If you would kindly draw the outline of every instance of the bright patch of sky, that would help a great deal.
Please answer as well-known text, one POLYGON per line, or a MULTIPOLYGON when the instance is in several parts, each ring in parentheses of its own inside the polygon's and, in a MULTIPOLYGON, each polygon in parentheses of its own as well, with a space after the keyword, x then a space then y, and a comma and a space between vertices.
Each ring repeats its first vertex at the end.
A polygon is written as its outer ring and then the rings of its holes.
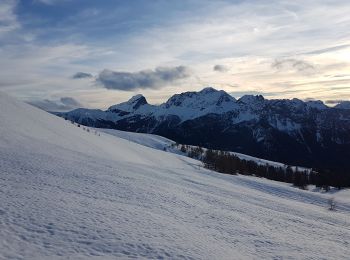
POLYGON ((151 103, 160 103, 175 93, 200 89, 210 86, 227 91, 236 97, 246 94, 261 94, 268 98, 291 98, 333 100, 350 99, 350 23, 350 2, 346 0, 320 1, 286 1, 282 0, 258 1, 209 1, 204 0, 158 1, 137 0, 133 1, 113 0, 108 1, 80 0, 1 0, 0 8, 0 91, 4 91, 25 100, 59 100, 63 97, 70 97, 89 107, 104 108, 127 99, 134 94, 143 93, 151 103))

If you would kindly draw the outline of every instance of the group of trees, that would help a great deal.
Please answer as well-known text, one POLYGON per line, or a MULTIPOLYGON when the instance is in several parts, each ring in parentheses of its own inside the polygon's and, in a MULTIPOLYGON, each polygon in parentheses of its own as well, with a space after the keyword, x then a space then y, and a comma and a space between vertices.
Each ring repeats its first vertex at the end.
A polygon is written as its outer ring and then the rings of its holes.
POLYGON ((181 145, 179 150, 185 153, 190 157, 199 159, 203 162, 205 167, 212 170, 227 174, 236 175, 236 174, 249 175, 266 178, 272 180, 289 183, 291 183, 295 186, 304 189, 311 184, 326 190, 331 186, 339 188, 346 187, 350 187, 350 178, 346 173, 342 174, 338 172, 328 171, 317 169, 319 170, 307 170, 296 167, 287 166, 281 167, 258 163, 252 160, 244 160, 229 152, 206 149, 199 147, 181 145))
POLYGON ((321 187, 327 190, 329 189, 329 186, 335 187, 339 189, 346 187, 350 187, 350 174, 345 170, 343 171, 337 170, 317 169, 310 175, 309 179, 311 184, 315 184, 316 186, 321 187))
POLYGON ((308 181, 309 171, 299 170, 296 166, 293 170, 291 166, 283 167, 278 167, 270 165, 258 163, 252 160, 247 160, 241 159, 237 156, 231 153, 222 151, 215 151, 210 149, 205 152, 203 159, 204 167, 223 173, 232 174, 236 174, 249 175, 266 178, 272 180, 290 183, 292 183, 296 186, 301 188, 305 188, 309 183, 308 181))

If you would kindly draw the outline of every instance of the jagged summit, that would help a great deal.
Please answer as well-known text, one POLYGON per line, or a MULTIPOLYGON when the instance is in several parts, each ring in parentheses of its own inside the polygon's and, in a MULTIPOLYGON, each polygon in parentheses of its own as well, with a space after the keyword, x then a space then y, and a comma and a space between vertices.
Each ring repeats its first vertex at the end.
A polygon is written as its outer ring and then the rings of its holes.
POLYGON ((137 95, 136 95, 129 99, 127 102, 133 105, 133 108, 136 109, 143 105, 149 104, 148 103, 146 99, 143 95, 139 94, 137 95))
POLYGON ((239 99, 238 101, 242 103, 249 104, 255 103, 262 102, 265 100, 263 96, 261 95, 245 95, 240 98, 239 99))
POLYGON ((133 96, 127 101, 129 103, 133 103, 137 102, 141 100, 145 102, 146 103, 147 103, 146 99, 142 94, 138 94, 133 96))
POLYGON ((205 94, 210 93, 218 92, 220 91, 212 87, 206 87, 204 88, 200 91, 198 92, 201 93, 205 94))
POLYGON ((165 114, 170 115, 174 115, 178 116, 181 120, 185 120, 202 116, 206 114, 210 114, 212 113, 219 114, 224 113, 233 109, 237 106, 235 99, 223 90, 217 90, 213 88, 209 87, 197 92, 185 92, 180 94, 176 94, 171 97, 167 102, 161 105, 161 111, 165 114))
POLYGON ((207 87, 197 92, 185 92, 180 94, 176 94, 169 98, 167 102, 165 104, 166 107, 177 106, 185 106, 189 103, 191 103, 195 106, 200 104, 203 105, 219 105, 225 102, 235 102, 236 100, 231 96, 229 94, 222 90, 217 90, 211 87, 207 87))
POLYGON ((148 105, 148 103, 146 99, 143 95, 139 94, 132 97, 127 101, 116 105, 111 106, 108 110, 109 111, 117 111, 132 112, 138 110, 141 106, 148 105))
POLYGON ((324 101, 318 100, 309 100, 311 101, 306 101, 307 106, 311 108, 323 110, 323 109, 327 109, 328 107, 322 102, 324 101))

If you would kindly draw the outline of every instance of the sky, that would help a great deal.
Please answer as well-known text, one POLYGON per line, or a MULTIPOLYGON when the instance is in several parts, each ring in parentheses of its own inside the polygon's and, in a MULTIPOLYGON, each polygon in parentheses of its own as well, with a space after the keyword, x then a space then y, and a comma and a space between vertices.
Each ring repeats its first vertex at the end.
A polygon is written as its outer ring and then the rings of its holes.
POLYGON ((177 1, 157 0, 100 0, 0 0, 0 90, 33 104, 67 110, 80 106, 103 109, 126 100, 141 92, 151 104, 160 104, 173 94, 188 91, 197 91, 208 86, 224 90, 236 97, 248 94, 262 94, 266 98, 285 98, 320 99, 330 104, 350 99, 350 1, 346 0, 302 0, 289 1, 283 0, 181 0, 177 1))

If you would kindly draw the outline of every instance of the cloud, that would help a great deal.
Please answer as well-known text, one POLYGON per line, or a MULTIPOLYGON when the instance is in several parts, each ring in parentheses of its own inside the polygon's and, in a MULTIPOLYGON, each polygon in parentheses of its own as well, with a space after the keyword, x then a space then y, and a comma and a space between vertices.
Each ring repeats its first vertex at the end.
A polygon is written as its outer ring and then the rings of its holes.
POLYGON ((345 49, 350 47, 350 44, 342 44, 344 45, 340 45, 327 48, 315 50, 314 51, 303 53, 306 54, 321 54, 325 53, 334 52, 340 50, 345 49))
POLYGON ((265 97, 272 97, 289 94, 294 94, 299 92, 299 90, 292 90, 274 91, 262 91, 250 90, 244 91, 238 91, 230 92, 230 94, 236 98, 243 97, 241 96, 248 95, 262 95, 265 97))
POLYGON ((133 73, 129 72, 123 72, 113 71, 105 69, 98 75, 97 82, 101 83, 105 88, 110 89, 126 90, 127 91, 137 89, 157 89, 166 86, 179 80, 187 78, 191 76, 190 70, 184 66, 179 66, 175 67, 159 67, 154 70, 145 70, 133 73))
POLYGON ((224 65, 218 65, 220 64, 216 65, 213 67, 214 72, 215 71, 222 72, 226 72, 230 69, 228 67, 224 65))
POLYGON ((313 101, 317 101, 317 99, 310 97, 306 98, 303 100, 306 102, 313 101))
MULTIPOLYGON (((91 84, 99 76, 94 73, 96 68, 123 68, 123 72, 138 72, 145 68, 155 68, 160 65, 167 66, 175 66, 182 64, 196 69, 196 74, 204 83, 196 82, 194 77, 176 82, 176 86, 162 89, 150 88, 143 90, 151 100, 156 96, 169 96, 173 93, 198 89, 203 86, 214 82, 225 89, 230 90, 229 84, 233 82, 238 85, 234 90, 261 90, 278 93, 277 98, 293 96, 303 98, 310 96, 323 99, 342 99, 350 97, 345 85, 349 82, 332 82, 328 85, 318 82, 325 79, 322 73, 329 75, 344 75, 349 73, 350 64, 337 69, 326 64, 347 63, 349 54, 346 45, 350 43, 348 31, 350 20, 346 18, 350 10, 350 2, 346 0, 322 1, 285 1, 273 0, 268 4, 263 1, 185 1, 181 6, 174 1, 153 2, 148 0, 142 5, 121 0, 117 4, 112 1, 85 1, 81 6, 81 1, 55 0, 0 0, 0 89, 18 97, 29 99, 44 99, 51 96, 77 96, 89 104, 99 97, 101 107, 110 102, 112 94, 116 99, 128 93, 112 93, 106 97, 106 87, 92 88, 91 84), (300 63, 277 65, 282 67, 278 74, 271 66, 275 57, 283 59, 293 58, 315 64, 316 70, 306 69, 300 63), (237 74, 214 72, 212 67, 217 64, 232 65, 237 74), (71 78, 75 72, 93 72, 93 78, 78 80, 71 78), (274 84, 281 82, 291 82, 291 86, 274 84), (328 55, 305 55, 309 53, 324 53, 328 55), (293 88, 295 93, 284 92, 293 88), (23 38, 33 36, 30 41, 23 38), (311 74, 316 77, 304 77, 311 74), (331 87, 338 87, 334 91, 331 87)), ((336 77, 345 79, 349 77, 336 77)))
POLYGON ((350 74, 337 74, 335 75, 327 75, 327 77, 336 78, 341 78, 350 77, 350 74))
POLYGON ((64 1, 68 1, 66 0, 35 0, 35 3, 38 3, 48 5, 53 5, 64 1))
POLYGON ((306 73, 306 74, 315 72, 315 68, 314 65, 306 61, 297 59, 290 58, 288 59, 276 59, 271 65, 271 67, 280 71, 285 70, 292 70, 296 72, 302 73, 306 73))
POLYGON ((53 112, 51 111, 58 112, 67 111, 82 107, 82 104, 73 98, 71 97, 63 97, 58 100, 51 100, 47 99, 41 100, 34 100, 26 102, 28 103, 43 110, 53 112))
POLYGON ((347 100, 326 100, 325 103, 330 104, 339 104, 343 102, 350 102, 347 100))
POLYGON ((246 91, 238 91, 230 92, 229 94, 236 98, 243 97, 241 96, 248 95, 264 95, 264 93, 260 91, 248 90, 246 91))
POLYGON ((20 28, 20 24, 18 23, 16 13, 15 15, 16 1, 5 0, 0 2, 0 36, 6 33, 16 30, 16 29, 20 28))
POLYGON ((75 106, 77 107, 82 105, 78 102, 78 101, 71 97, 62 97, 60 100, 62 104, 66 105, 67 106, 75 106))
POLYGON ((83 72, 79 72, 75 73, 72 77, 74 79, 79 79, 88 78, 92 78, 93 76, 92 74, 83 72))
POLYGON ((78 71, 84 71, 85 66, 76 63, 81 61, 88 56, 93 57, 96 55, 101 57, 99 48, 93 49, 83 45, 64 44, 47 46, 45 45, 40 46, 33 44, 10 45, 2 46, 0 42, 0 51, 1 55, 0 64, 0 89, 13 95, 22 97, 28 100, 33 99, 44 99, 50 96, 76 96, 76 93, 84 89, 88 89, 91 84, 85 80, 80 80, 72 79, 72 75, 78 71))

